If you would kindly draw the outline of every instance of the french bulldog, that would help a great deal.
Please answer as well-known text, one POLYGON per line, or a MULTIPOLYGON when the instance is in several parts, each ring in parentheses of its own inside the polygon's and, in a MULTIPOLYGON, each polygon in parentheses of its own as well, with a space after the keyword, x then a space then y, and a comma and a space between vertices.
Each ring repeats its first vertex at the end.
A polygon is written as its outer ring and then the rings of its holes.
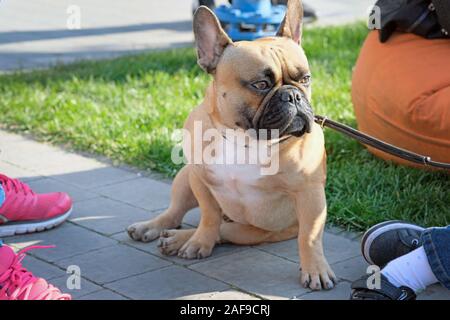
MULTIPOLYGON (((148 242, 159 238, 159 248, 164 255, 175 255, 188 259, 198 259, 210 256, 216 244, 229 243, 240 245, 254 245, 297 238, 298 242, 301 270, 300 281, 303 286, 316 290, 333 288, 337 280, 324 255, 322 241, 327 212, 326 198, 324 189, 326 178, 326 155, 322 129, 315 121, 310 103, 311 93, 311 76, 307 58, 301 46, 303 10, 301 0, 289 0, 285 17, 276 35, 252 41, 233 42, 226 34, 214 13, 206 7, 199 7, 195 13, 193 24, 199 66, 212 76, 212 82, 207 89, 204 101, 191 112, 183 127, 191 136, 190 143, 183 143, 185 154, 197 154, 192 145, 198 136, 212 129, 220 133, 213 141, 201 141, 203 149, 214 145, 235 145, 222 134, 227 130, 242 132, 249 130, 277 130, 277 135, 264 137, 252 136, 255 140, 263 140, 278 149, 269 156, 278 160, 278 170, 273 174, 262 174, 260 169, 266 164, 258 162, 250 164, 229 164, 201 163, 190 161, 182 168, 173 181, 170 206, 161 214, 152 220, 134 223, 127 228, 129 236, 136 241, 148 242), (186 212, 196 207, 200 207, 201 215, 198 227, 194 229, 178 229, 186 212), (195 130, 195 123, 201 123, 201 130, 195 130)), ((246 143, 236 146, 238 153, 250 152, 246 143)))

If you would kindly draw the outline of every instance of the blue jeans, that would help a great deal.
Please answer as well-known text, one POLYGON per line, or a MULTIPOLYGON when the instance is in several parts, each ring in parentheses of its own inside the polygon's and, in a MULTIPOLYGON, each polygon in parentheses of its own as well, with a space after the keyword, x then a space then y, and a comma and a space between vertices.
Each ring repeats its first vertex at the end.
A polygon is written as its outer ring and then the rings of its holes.
POLYGON ((433 272, 436 277, 443 286, 450 290, 450 226, 447 227, 426 229, 423 233, 421 237, 424 249, 427 255, 428 261, 433 272))

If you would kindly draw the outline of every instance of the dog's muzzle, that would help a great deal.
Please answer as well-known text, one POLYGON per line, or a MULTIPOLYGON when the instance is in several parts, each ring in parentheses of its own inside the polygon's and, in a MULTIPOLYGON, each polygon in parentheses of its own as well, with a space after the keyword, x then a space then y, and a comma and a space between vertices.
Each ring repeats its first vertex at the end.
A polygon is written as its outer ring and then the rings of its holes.
POLYGON ((311 128, 314 120, 314 116, 313 111, 304 93, 294 86, 288 85, 284 85, 278 89, 265 106, 260 116, 257 120, 256 125, 257 133, 262 129, 267 130, 267 139, 271 139, 271 130, 278 129, 278 133, 280 138, 287 135, 292 135, 298 137, 302 136, 303 134, 311 132, 311 128))

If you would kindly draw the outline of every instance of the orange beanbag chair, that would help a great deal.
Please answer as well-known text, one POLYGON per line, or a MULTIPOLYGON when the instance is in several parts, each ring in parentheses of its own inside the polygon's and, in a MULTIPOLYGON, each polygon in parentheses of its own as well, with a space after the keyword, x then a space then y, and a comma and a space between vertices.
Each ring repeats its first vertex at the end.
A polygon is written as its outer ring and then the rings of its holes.
MULTIPOLYGON (((371 31, 368 36, 363 46, 354 71, 352 82, 352 98, 359 129, 364 132, 377 138, 400 147, 423 155, 430 156, 433 160, 443 162, 450 162, 450 40, 446 39, 438 40, 428 40, 412 34, 395 33, 386 43, 380 43, 378 39, 378 31, 371 31)), ((382 158, 408 165, 419 166, 377 150, 369 147, 371 152, 382 158)))

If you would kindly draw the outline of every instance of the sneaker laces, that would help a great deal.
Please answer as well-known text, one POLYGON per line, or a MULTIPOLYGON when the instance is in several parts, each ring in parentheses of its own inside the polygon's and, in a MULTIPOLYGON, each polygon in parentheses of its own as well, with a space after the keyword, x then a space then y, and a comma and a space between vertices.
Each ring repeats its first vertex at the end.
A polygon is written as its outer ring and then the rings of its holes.
MULTIPOLYGON (((25 253, 30 250, 36 249, 52 248, 56 246, 30 246, 18 252, 9 269, 4 272, 0 277, 0 296, 5 296, 9 297, 9 300, 17 300, 20 296, 20 300, 28 300, 32 289, 37 279, 33 274, 21 265, 22 260, 26 257, 25 253)), ((62 294, 59 289, 50 284, 47 283, 47 288, 45 289, 35 297, 33 297, 33 300, 70 300, 71 296, 68 294, 62 294)))
POLYGON ((13 191, 16 193, 23 193, 26 195, 29 193, 34 194, 34 193, 28 185, 24 183, 17 179, 13 179, 6 176, 2 174, 0 174, 0 183, 6 191, 13 191))

